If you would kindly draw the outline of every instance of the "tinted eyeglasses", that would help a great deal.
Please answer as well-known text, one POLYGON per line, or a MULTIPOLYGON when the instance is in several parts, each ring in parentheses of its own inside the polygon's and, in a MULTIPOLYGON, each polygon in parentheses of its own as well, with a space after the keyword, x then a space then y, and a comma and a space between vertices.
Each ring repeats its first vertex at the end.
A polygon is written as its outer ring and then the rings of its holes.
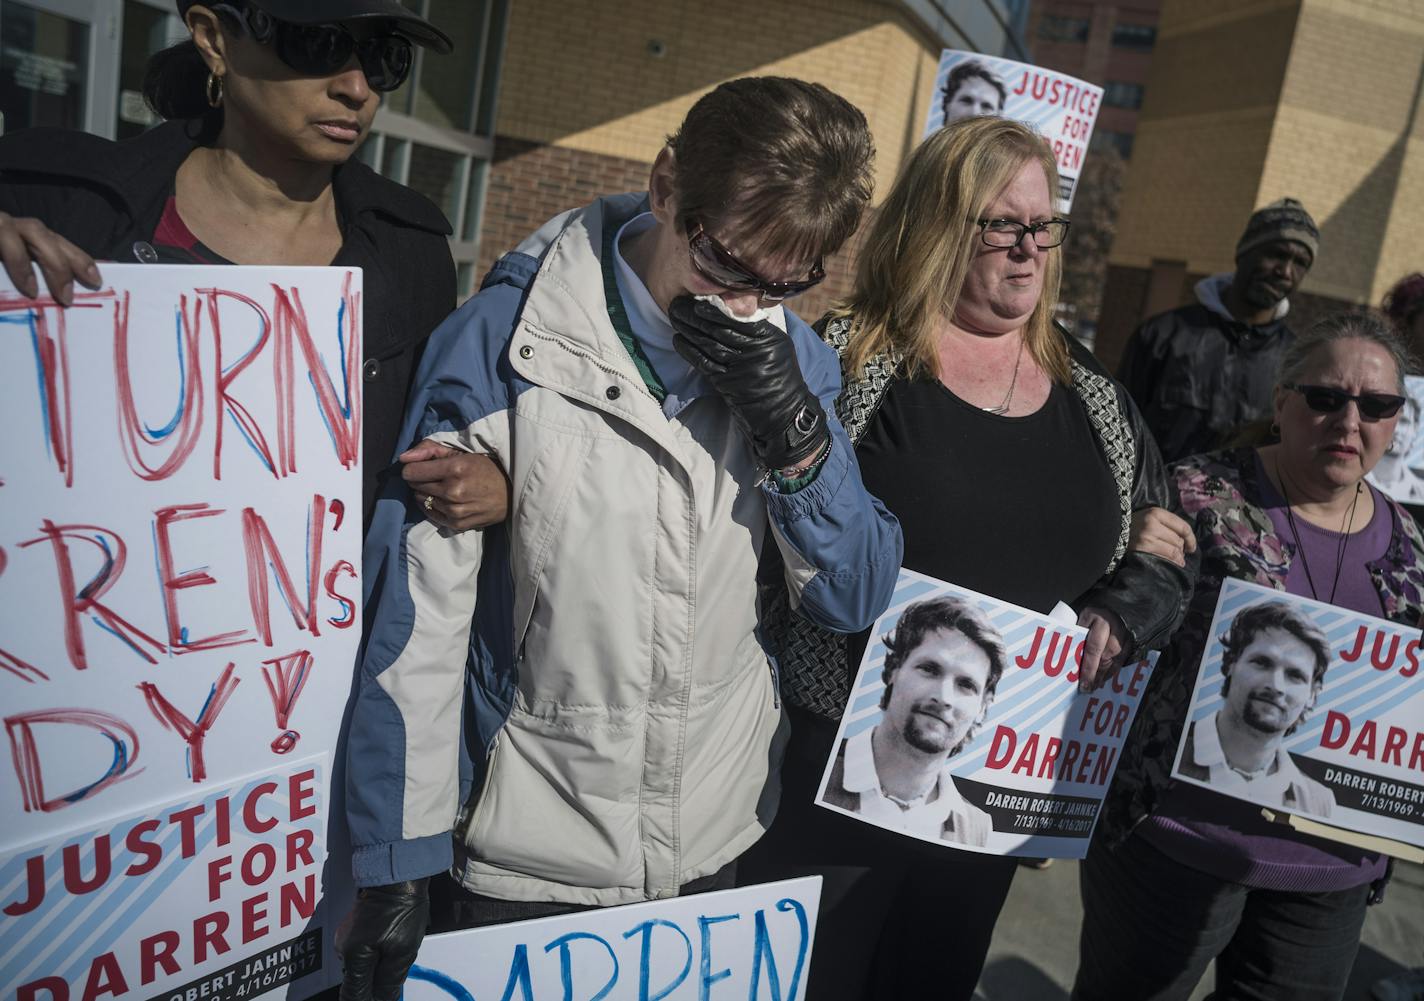
POLYGON ((1405 402, 1405 397, 1399 395, 1378 393, 1349 394, 1340 389, 1326 386, 1283 383, 1282 388, 1300 393, 1311 410, 1322 413, 1335 413, 1342 409, 1348 402, 1353 401, 1357 404, 1361 417, 1367 420, 1380 420, 1395 416, 1405 402))
POLYGON ((391 31, 359 39, 344 25, 337 23, 302 25, 281 21, 259 8, 249 5, 214 4, 213 9, 229 13, 259 44, 270 45, 280 60, 299 75, 316 77, 338 74, 355 55, 371 89, 383 92, 395 91, 407 79, 413 63, 412 43, 404 36, 391 31))
POLYGON ((1067 220, 1056 218, 1033 224, 1025 224, 1006 219, 981 219, 977 221, 983 243, 996 248, 1011 248, 1019 244, 1026 233, 1031 234, 1035 245, 1040 249, 1050 249, 1061 245, 1065 239, 1071 223, 1067 220))
POLYGON ((798 281, 782 282, 764 280, 752 269, 743 263, 707 233, 700 223, 688 222, 690 258, 695 269, 710 282, 731 291, 758 291, 764 299, 778 301, 798 295, 819 284, 826 277, 820 258, 815 262, 807 279, 798 281))

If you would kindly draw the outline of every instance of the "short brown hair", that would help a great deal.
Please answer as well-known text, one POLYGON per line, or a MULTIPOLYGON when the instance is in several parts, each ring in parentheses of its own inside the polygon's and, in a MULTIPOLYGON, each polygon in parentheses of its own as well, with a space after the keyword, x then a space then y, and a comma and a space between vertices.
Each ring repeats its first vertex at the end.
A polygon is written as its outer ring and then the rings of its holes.
POLYGON ((874 146, 865 117, 855 106, 822 85, 784 77, 746 77, 723 83, 697 101, 667 143, 675 157, 674 178, 681 226, 694 219, 712 230, 755 220, 755 227, 739 250, 766 252, 811 260, 831 255, 853 234, 872 195, 874 146))

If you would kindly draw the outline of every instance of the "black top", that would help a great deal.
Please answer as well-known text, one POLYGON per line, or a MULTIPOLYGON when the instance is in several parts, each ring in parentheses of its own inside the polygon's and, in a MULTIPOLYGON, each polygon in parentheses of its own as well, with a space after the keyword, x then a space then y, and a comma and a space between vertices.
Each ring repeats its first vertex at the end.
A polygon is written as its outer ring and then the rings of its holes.
POLYGON ((1027 417, 997 417, 959 399, 935 378, 893 382, 856 450, 865 484, 900 519, 905 543, 904 565, 910 569, 1044 613, 1059 601, 1072 602, 1095 585, 1112 558, 1122 524, 1116 485, 1081 402, 1071 387, 1055 383, 1044 406, 1027 417))
MULTIPOLYGON (((343 244, 332 265, 363 268, 363 490, 366 520, 369 524, 377 480, 394 472, 391 466, 397 447, 412 444, 397 441, 413 373, 428 335, 455 307, 456 275, 446 235, 452 230, 440 210, 420 193, 384 178, 354 158, 333 172, 334 195, 343 225, 343 244)), ((19 130, 0 138, 0 212, 35 217, 100 261, 135 262, 135 245, 152 241, 179 168, 196 144, 186 123, 174 120, 121 143, 82 132, 41 128, 19 130)))

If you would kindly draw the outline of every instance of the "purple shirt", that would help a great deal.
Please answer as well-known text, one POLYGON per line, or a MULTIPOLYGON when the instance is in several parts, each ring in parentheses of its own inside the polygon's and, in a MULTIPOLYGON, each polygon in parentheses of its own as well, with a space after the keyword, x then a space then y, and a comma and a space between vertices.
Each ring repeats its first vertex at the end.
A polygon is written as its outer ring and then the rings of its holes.
MULTIPOLYGON (((1163 795, 1158 809, 1136 829, 1152 845, 1182 863, 1224 880, 1265 889, 1320 892, 1344 889, 1371 882, 1384 875, 1385 857, 1343 844, 1310 837, 1263 819, 1259 807, 1189 783, 1173 782, 1163 795)), ((1377 618, 1384 612, 1366 565, 1383 557, 1391 541, 1392 521, 1387 501, 1379 491, 1365 483, 1374 500, 1374 512, 1368 524, 1345 537, 1344 557, 1335 583, 1341 533, 1319 528, 1296 515, 1293 534, 1285 502, 1267 477, 1257 458, 1264 507, 1281 541, 1300 544, 1285 580, 1288 593, 1330 602, 1333 587, 1335 605, 1377 618)))

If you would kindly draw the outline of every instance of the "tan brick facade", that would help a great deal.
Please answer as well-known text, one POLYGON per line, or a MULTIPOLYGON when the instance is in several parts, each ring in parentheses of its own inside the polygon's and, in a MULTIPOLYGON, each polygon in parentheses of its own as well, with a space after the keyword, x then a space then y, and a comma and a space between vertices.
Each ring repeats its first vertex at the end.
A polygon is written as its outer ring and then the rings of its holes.
MULTIPOLYGON (((1162 9, 1157 46, 1131 170, 1125 186, 1097 350, 1113 364, 1132 328, 1161 304, 1146 293, 1153 282, 1133 278, 1131 272, 1169 276, 1174 268, 1193 276, 1232 269, 1234 244, 1252 210, 1285 195, 1301 198, 1321 229, 1321 253, 1302 287, 1300 319, 1336 304, 1377 303, 1393 281, 1422 265, 1416 233, 1424 226, 1424 132, 1419 113, 1424 66, 1424 0, 1167 0, 1162 9)), ((1191 284, 1183 282, 1179 301, 1187 301, 1191 284)))

